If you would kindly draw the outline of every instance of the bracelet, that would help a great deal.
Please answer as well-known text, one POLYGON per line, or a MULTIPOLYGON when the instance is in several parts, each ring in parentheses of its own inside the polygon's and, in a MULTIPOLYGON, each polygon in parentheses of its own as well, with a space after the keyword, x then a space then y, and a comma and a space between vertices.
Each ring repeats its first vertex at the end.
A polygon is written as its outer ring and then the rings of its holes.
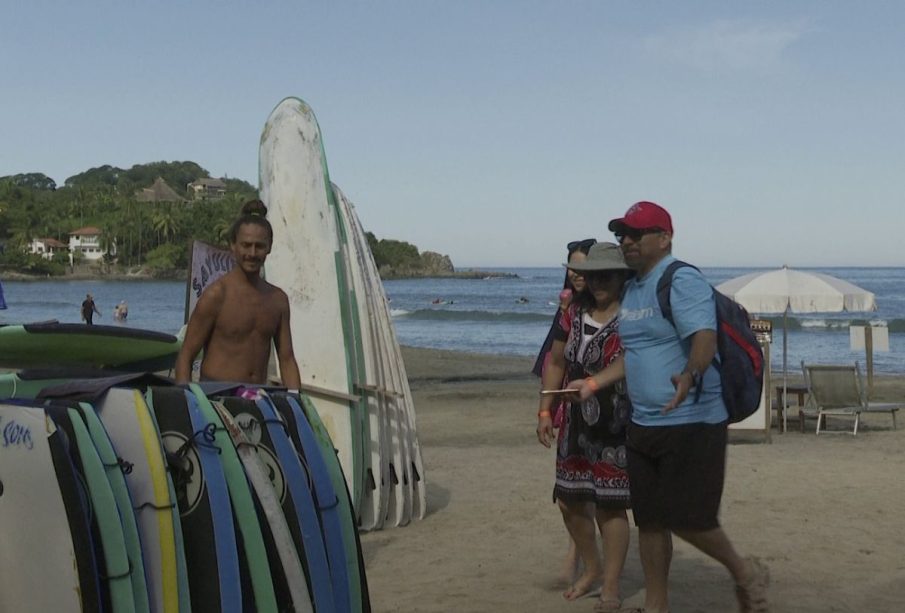
POLYGON ((585 380, 586 385, 595 393, 600 390, 600 386, 597 382, 593 377, 587 377, 585 380))
POLYGON ((548 410, 542 410, 538 412, 537 416, 540 417, 551 417, 551 412, 548 410))

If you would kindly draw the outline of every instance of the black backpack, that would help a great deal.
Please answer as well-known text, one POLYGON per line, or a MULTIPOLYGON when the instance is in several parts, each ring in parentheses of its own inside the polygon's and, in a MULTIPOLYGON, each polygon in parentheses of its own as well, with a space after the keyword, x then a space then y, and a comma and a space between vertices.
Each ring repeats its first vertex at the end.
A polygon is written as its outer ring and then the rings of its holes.
MULTIPOLYGON (((758 409, 762 393, 764 373, 764 358, 762 349, 750 326, 750 321, 747 311, 732 299, 712 288, 716 304, 717 326, 717 344, 719 359, 714 358, 713 365, 720 374, 723 400, 729 414, 729 422, 733 423, 744 420, 758 409)), ((657 299, 663 315, 674 327, 670 302, 670 294, 672 279, 677 268, 688 266, 697 269, 692 264, 676 260, 667 267, 657 285, 657 299)))

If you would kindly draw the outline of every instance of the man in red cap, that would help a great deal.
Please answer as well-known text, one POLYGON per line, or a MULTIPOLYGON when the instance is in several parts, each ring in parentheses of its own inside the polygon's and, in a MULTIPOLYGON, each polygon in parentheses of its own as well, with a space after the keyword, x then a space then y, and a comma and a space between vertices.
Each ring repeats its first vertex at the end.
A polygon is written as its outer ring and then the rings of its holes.
POLYGON ((668 579, 673 533, 724 565, 733 577, 741 612, 768 612, 766 592, 770 574, 758 558, 739 556, 717 519, 724 481, 728 414, 722 399, 719 371, 710 366, 716 355, 716 309, 711 286, 695 267, 683 266, 674 271, 670 293, 672 323, 662 315, 657 294, 658 280, 675 259, 671 254, 674 229, 669 212, 653 202, 642 201, 631 206, 624 216, 608 223, 623 251, 625 262, 637 275, 626 283, 619 316, 620 336, 626 350, 623 358, 581 385, 580 396, 589 397, 595 387, 609 385, 625 375, 633 410, 627 438, 628 466, 633 514, 639 530, 639 550, 645 577, 645 613, 668 612, 668 579))

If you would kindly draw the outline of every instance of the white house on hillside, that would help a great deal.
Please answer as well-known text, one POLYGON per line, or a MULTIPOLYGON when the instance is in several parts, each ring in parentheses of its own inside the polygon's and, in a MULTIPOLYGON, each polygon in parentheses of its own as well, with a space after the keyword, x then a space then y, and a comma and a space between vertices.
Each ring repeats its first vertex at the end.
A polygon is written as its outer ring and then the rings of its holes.
MULTIPOLYGON (((95 227, 88 226, 69 232, 69 249, 73 254, 80 252, 85 260, 90 261, 100 260, 107 252, 101 246, 100 242, 101 230, 95 227)), ((109 251, 111 255, 116 255, 116 247, 114 243, 109 251)))
POLYGON ((226 184, 222 179, 205 177, 197 179, 187 185, 187 189, 192 196, 192 200, 216 200, 220 199, 226 194, 227 188, 226 184))
POLYGON ((53 238, 34 238, 29 245, 29 252, 33 254, 38 254, 47 259, 52 259, 56 253, 65 252, 69 252, 69 246, 53 238))

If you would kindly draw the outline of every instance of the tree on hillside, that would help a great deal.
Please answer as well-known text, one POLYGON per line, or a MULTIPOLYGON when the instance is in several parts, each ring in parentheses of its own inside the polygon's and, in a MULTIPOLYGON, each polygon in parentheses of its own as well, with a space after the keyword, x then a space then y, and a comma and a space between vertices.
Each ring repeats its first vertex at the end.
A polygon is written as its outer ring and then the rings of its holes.
POLYGON ((223 178, 228 193, 240 194, 244 196, 244 200, 243 201, 256 198, 258 197, 257 189, 252 185, 246 181, 239 179, 224 177, 223 178))
POLYGON ((9 180, 11 184, 16 186, 21 187, 39 190, 49 190, 51 191, 56 189, 56 184, 54 180, 42 173, 27 173, 23 174, 17 174, 4 177, 0 177, 0 181, 9 180))
POLYGON ((123 170, 109 165, 102 166, 93 168, 65 179, 64 185, 71 187, 87 187, 101 185, 115 186, 123 170))
POLYGON ((367 232, 365 233, 367 244, 373 256, 378 247, 379 242, 375 235, 371 232, 367 232))
POLYGON ((396 268, 403 267, 417 267, 420 263, 420 255, 417 247, 407 242, 390 239, 381 239, 378 243, 376 252, 374 254, 375 261, 378 267, 388 266, 396 268))
POLYGON ((199 178, 210 176, 208 171, 196 163, 191 161, 177 162, 170 162, 160 161, 147 164, 136 164, 126 172, 124 177, 138 187, 147 187, 158 177, 162 177, 176 192, 185 195, 187 184, 199 178))
POLYGON ((166 242, 171 236, 175 235, 178 229, 178 225, 175 213, 171 204, 165 204, 157 207, 151 216, 152 228, 157 232, 158 238, 158 247, 161 243, 161 234, 163 237, 163 242, 166 242))

